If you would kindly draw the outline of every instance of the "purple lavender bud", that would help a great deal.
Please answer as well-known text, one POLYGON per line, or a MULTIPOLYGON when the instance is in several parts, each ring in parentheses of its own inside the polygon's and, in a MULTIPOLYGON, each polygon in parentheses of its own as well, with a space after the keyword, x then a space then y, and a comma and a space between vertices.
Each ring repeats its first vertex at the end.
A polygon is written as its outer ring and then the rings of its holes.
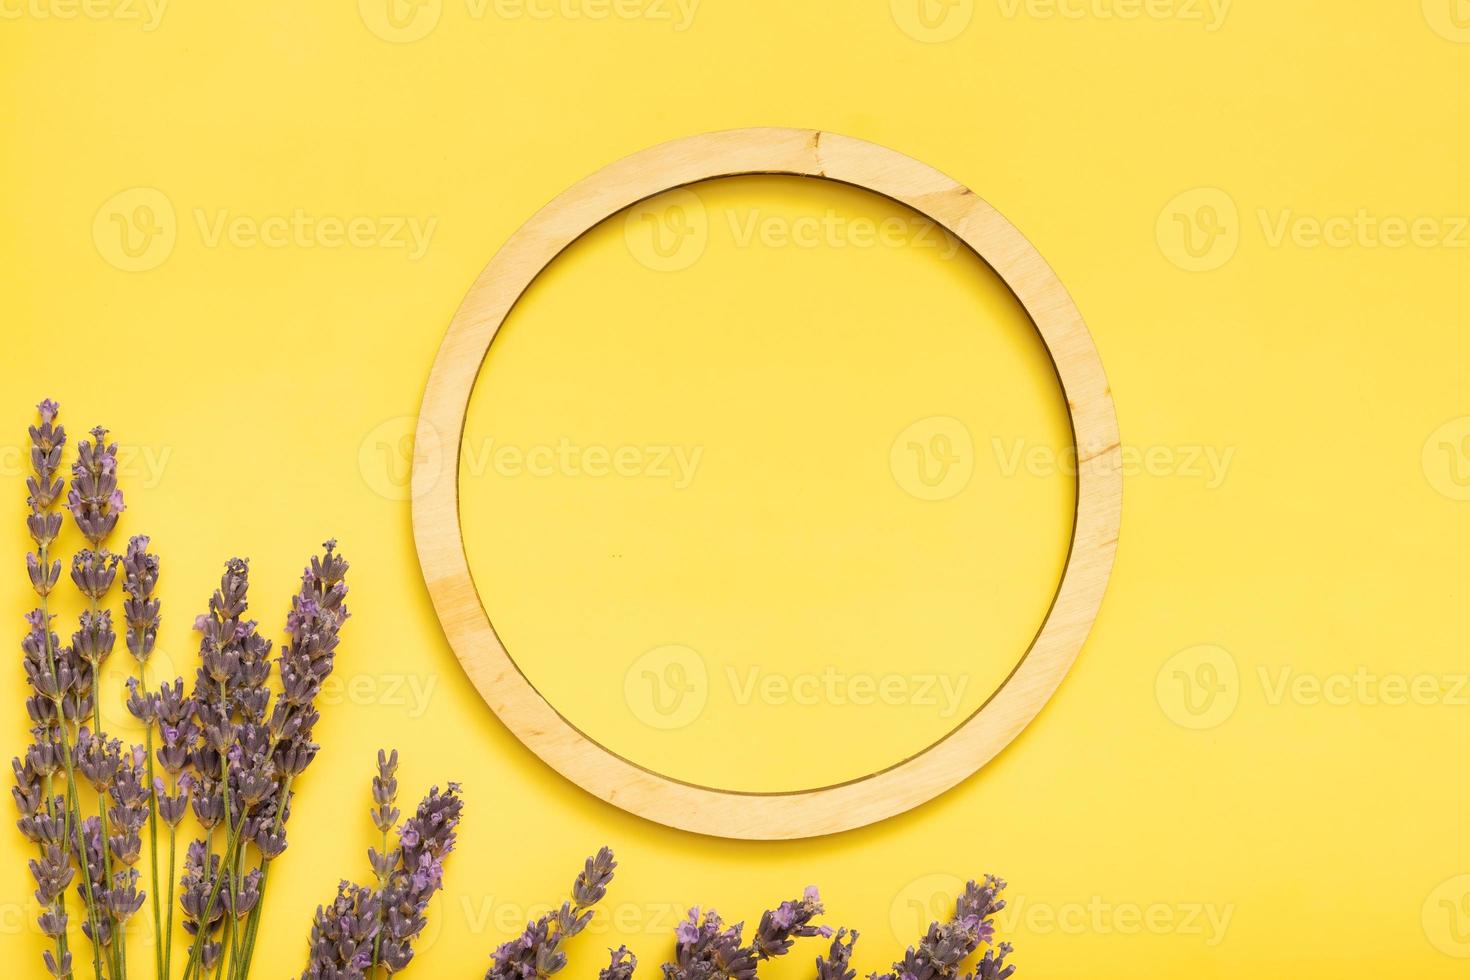
POLYGON ((50 594, 59 580, 61 569, 61 561, 55 560, 43 565, 35 554, 27 553, 26 560, 28 575, 33 588, 37 595, 44 598, 50 594))
POLYGON ((34 512, 26 517, 28 531, 38 549, 48 549, 60 532, 62 517, 61 513, 34 512))
POLYGON ((85 609, 79 616, 79 630, 72 635, 72 652, 91 666, 94 671, 98 670, 110 655, 115 643, 116 635, 112 627, 111 614, 108 610, 93 611, 85 609))
POLYGON ((572 897, 577 907, 584 909, 592 907, 605 896, 606 890, 612 879, 617 864, 610 848, 604 846, 594 856, 587 859, 582 872, 573 883, 572 897))
POLYGON ((108 790, 116 779, 123 764, 122 755, 122 743, 118 740, 108 740, 103 734, 94 735, 87 727, 79 729, 74 751, 76 768, 99 793, 108 790))
POLYGON ((260 870, 256 868, 245 874, 241 880, 236 896, 235 913, 237 917, 242 918, 249 914, 258 902, 260 897, 260 886, 262 875, 260 870))
POLYGON ((400 811, 393 806, 397 791, 397 781, 394 775, 398 764, 398 753, 396 749, 389 755, 380 749, 378 753, 378 774, 374 777, 372 791, 374 806, 370 811, 374 824, 382 833, 387 834, 398 821, 400 811))
POLYGON ((26 764, 35 774, 43 779, 47 776, 56 774, 65 764, 61 746, 54 740, 51 733, 37 732, 36 736, 38 740, 28 747, 26 764))
POLYGON ((287 840, 284 830, 279 831, 268 829, 262 829, 254 839, 256 845, 265 859, 272 860, 284 853, 287 848, 287 840))
POLYGON ((857 973, 850 966, 851 955, 859 934, 855 931, 849 932, 845 929, 839 929, 833 939, 826 959, 819 955, 816 961, 816 980, 855 980, 857 973))
POLYGON ((129 918, 141 908, 146 896, 137 887, 139 872, 134 868, 129 868, 114 875, 113 887, 107 890, 101 897, 104 905, 120 926, 124 925, 129 918))
POLYGON ((182 821, 188 809, 189 797, 187 789, 181 786, 175 795, 169 796, 163 792, 163 783, 160 778, 155 784, 155 791, 157 795, 159 817, 170 827, 177 828, 182 821))
POLYGON ((149 692, 142 691, 138 678, 129 677, 126 681, 129 696, 126 701, 126 707, 133 716, 147 725, 152 725, 156 723, 158 715, 158 707, 157 696, 149 692))
MULTIPOLYGON (((28 428, 31 441, 30 459, 34 475, 27 478, 28 502, 34 516, 49 510, 63 492, 63 482, 56 477, 66 439, 65 428, 54 424, 60 407, 48 398, 38 406, 42 420, 40 425, 28 428)), ((33 537, 40 537, 36 532, 50 527, 49 521, 33 528, 33 537)), ((48 542, 56 537, 56 530, 50 530, 46 537, 48 542)), ((38 547, 45 547, 38 539, 38 547)))
POLYGON ((599 980, 631 980, 632 976, 637 964, 637 957, 629 951, 626 946, 621 946, 615 950, 610 950, 610 965, 599 973, 599 980))
MULTIPOLYGON (((47 909, 37 920, 41 933, 49 938, 56 938, 66 934, 69 918, 64 906, 59 903, 55 906, 47 909)), ((67 871, 70 877, 70 870, 68 866, 67 871)))
POLYGON ((801 899, 782 902, 776 910, 764 912, 757 928, 752 948, 757 958, 762 960, 785 954, 794 944, 795 939, 821 935, 831 936, 830 928, 812 925, 811 920, 824 912, 815 886, 806 889, 801 899))
MULTIPOLYGON (((189 845, 180 882, 182 893, 180 899, 184 929, 191 937, 210 936, 222 925, 225 912, 223 889, 215 891, 215 881, 220 872, 220 854, 209 854, 206 867, 207 848, 204 842, 196 840, 189 845)), ((201 948, 201 958, 210 952, 206 946, 201 948)))
POLYGON ((81 441, 78 446, 78 458, 72 469, 72 488, 67 496, 67 505, 78 527, 93 548, 100 548, 102 542, 113 530, 124 507, 122 495, 117 486, 117 445, 105 443, 106 429, 98 427, 91 431, 93 442, 81 441))
POLYGON ((42 907, 55 905, 74 877, 73 869, 68 859, 59 846, 52 844, 44 848, 40 858, 29 862, 29 867, 36 884, 35 898, 42 907))
POLYGON ((146 536, 135 536, 130 541, 122 563, 124 571, 124 590, 127 597, 123 603, 129 652, 141 663, 146 662, 153 650, 160 621, 160 600, 152 596, 158 579, 159 563, 157 555, 147 552, 149 540, 146 536))
POLYGON ((50 950, 45 950, 43 954, 43 961, 49 973, 58 980, 64 980, 73 976, 72 957, 69 951, 62 954, 59 963, 50 950))
POLYGON ((25 762, 18 758, 13 758, 12 763, 15 784, 12 788, 12 793, 22 817, 33 816, 40 812, 46 801, 40 776, 31 765, 28 758, 25 762))

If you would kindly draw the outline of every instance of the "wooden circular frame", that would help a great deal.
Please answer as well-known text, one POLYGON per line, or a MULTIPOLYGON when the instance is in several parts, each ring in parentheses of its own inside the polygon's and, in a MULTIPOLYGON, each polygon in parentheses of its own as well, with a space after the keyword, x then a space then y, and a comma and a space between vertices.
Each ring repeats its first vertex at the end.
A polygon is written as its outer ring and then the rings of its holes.
POLYGON ((547 764, 589 792, 625 810, 676 828, 729 838, 790 839, 840 832, 896 815, 933 798, 980 769, 1018 735, 1048 701, 1077 656, 1097 614, 1113 561, 1121 520, 1121 455, 1115 412, 1102 364, 1079 312, 1056 275, 1019 231, 975 193, 919 161, 882 146, 828 132, 782 128, 752 128, 699 135, 661 144, 615 162, 565 190, 516 231, 481 273, 459 308, 434 362, 423 401, 412 478, 413 528, 427 587, 450 643, 473 683, 504 724, 547 764), (922 213, 962 240, 1000 276, 1026 309, 1048 350, 1067 400, 1077 458, 1077 496, 1072 538, 1065 569, 1042 627, 1010 675, 977 711, 927 749, 881 771, 836 785, 794 792, 741 792, 694 785, 649 770, 595 742, 554 709, 521 672, 499 639, 476 590, 462 538, 458 498, 459 449, 472 390, 495 335, 524 291, 559 253, 594 226, 640 200, 704 180, 751 174, 793 175, 838 181, 883 195, 922 213))

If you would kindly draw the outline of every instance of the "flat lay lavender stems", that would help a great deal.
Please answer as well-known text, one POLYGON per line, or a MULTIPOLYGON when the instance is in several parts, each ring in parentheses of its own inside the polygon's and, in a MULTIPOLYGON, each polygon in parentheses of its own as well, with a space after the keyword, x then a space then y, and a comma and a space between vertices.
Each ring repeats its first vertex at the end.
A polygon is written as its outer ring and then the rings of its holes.
POLYGON ((132 538, 121 556, 106 547, 125 505, 117 480, 117 447, 99 427, 78 444, 69 491, 60 475, 67 438, 54 401, 39 404, 40 423, 31 426, 27 526, 36 550, 26 556, 29 580, 37 598, 22 645, 32 739, 23 759, 12 760, 20 830, 37 848, 30 866, 42 912, 37 923, 51 945, 42 955, 52 977, 72 978, 77 960, 90 958, 93 977, 127 980, 126 931, 129 920, 148 904, 155 934, 154 974, 164 980, 180 965, 183 979, 248 977, 271 863, 285 851, 293 782, 312 762, 319 747, 312 741, 318 692, 333 667, 340 629, 346 620, 346 563, 330 540, 306 569, 286 619, 287 640, 276 658, 280 690, 270 690, 271 643, 246 616, 249 567, 243 559, 230 559, 206 612, 196 619, 201 664, 189 691, 182 676, 150 688, 146 670, 160 627, 159 561, 143 535, 132 538), (127 709, 144 725, 144 744, 126 747, 103 730, 98 678, 116 642, 111 609, 104 608, 121 568, 126 644, 137 671, 128 681, 127 709), (54 631, 50 598, 61 577, 62 561, 52 553, 64 519, 57 504, 63 500, 86 544, 71 561, 71 579, 88 603, 67 646, 54 631), (73 950, 65 891, 77 879, 88 951, 73 950), (179 831, 189 810, 203 834, 188 844, 181 876, 177 864, 179 831), (177 908, 191 942, 176 957, 172 945, 177 880, 177 908), (144 825, 149 836, 148 892, 139 887, 144 825), (167 835, 167 864, 162 863, 161 833, 167 835))
MULTIPOLYGON (((66 439, 55 401, 39 404, 40 423, 31 426, 27 527, 36 549, 25 558, 36 600, 22 644, 32 742, 12 763, 20 831, 37 849, 29 865, 36 887, 45 969, 57 980, 74 977, 76 962, 90 960, 94 980, 127 980, 127 923, 147 905, 152 918, 156 980, 246 980, 250 976, 271 866, 284 853, 295 780, 310 766, 320 748, 312 740, 318 694, 333 668, 346 610, 346 563, 330 540, 305 570, 285 621, 286 640, 277 654, 248 613, 249 564, 230 558, 204 612, 195 619, 200 661, 190 688, 180 676, 151 688, 147 670, 161 623, 158 558, 146 536, 133 536, 120 556, 106 547, 125 505, 117 480, 117 447, 99 427, 78 444, 69 489, 60 475, 66 439), (143 745, 126 746, 104 732, 98 681, 117 639, 107 601, 120 572, 126 647, 137 669, 126 681, 128 711, 143 724, 143 745), (63 526, 62 501, 87 545, 72 557, 70 579, 87 602, 68 646, 54 633, 50 597, 61 579, 62 562, 52 551, 63 526), (88 950, 73 949, 66 898, 74 880, 88 950), (188 842, 179 866, 180 828, 191 811, 201 834, 188 842), (140 865, 145 826, 149 841, 146 890, 140 865), (174 953, 176 914, 189 943, 174 953)), ((369 813, 380 837, 367 852, 368 884, 342 881, 332 902, 318 907, 310 926, 303 980, 373 980, 401 972, 411 963, 431 899, 443 888, 445 861, 455 846, 463 805, 459 784, 432 788, 408 818, 396 808, 398 752, 379 751, 369 813)), ((815 887, 763 914, 748 944, 742 923, 727 926, 715 910, 692 909, 676 929, 673 959, 662 966, 662 980, 754 980, 762 963, 788 953, 800 938, 832 940, 815 962, 815 980, 855 980, 851 960, 858 933, 815 923, 824 910, 815 887)), ((870 980, 1004 980, 1014 972, 1008 943, 994 944, 994 916, 1004 907, 1002 879, 969 882, 950 919, 937 923, 886 973, 871 973, 870 980)), ((606 846, 587 860, 566 901, 494 951, 484 980, 545 980, 567 967, 566 942, 586 929, 615 874, 614 854, 606 846)), ((632 980, 638 958, 623 946, 613 950, 599 980, 632 980)))
MULTIPOLYGON (((832 939, 827 953, 815 959, 815 980, 853 980, 857 975, 850 963, 858 933, 814 923, 824 911, 816 887, 808 887, 802 896, 763 913, 750 943, 743 941, 743 923, 726 926, 717 911, 694 908, 676 928, 674 959, 662 965, 662 980, 756 980, 761 963, 791 952, 797 939, 815 937, 832 939)), ((1017 968, 1004 962, 1012 949, 1007 942, 990 948, 966 971, 976 952, 994 942, 994 918, 1005 906, 1003 880, 991 876, 978 883, 969 881, 949 921, 932 923, 921 941, 886 973, 869 973, 870 980, 1006 980, 1017 968)), ((568 963, 563 941, 584 931, 613 877, 616 861, 606 846, 588 860, 573 885, 570 902, 528 924, 521 935, 496 949, 484 980, 543 980, 561 971, 568 963)), ((599 980, 631 980, 638 960, 624 945, 610 951, 608 966, 599 971, 599 980)))

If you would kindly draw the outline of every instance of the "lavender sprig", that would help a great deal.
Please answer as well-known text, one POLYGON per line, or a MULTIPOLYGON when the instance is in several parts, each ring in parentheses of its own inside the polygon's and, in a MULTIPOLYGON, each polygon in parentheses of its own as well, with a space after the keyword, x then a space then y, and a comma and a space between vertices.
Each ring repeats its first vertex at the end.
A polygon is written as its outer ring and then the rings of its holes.
MULTIPOLYGON (((226 940, 235 951, 239 938, 238 920, 244 882, 241 870, 242 833, 253 805, 260 803, 273 783, 270 756, 263 720, 268 694, 264 685, 269 673, 269 642, 258 634, 256 621, 244 618, 248 608, 249 570, 246 560, 235 558, 227 562, 219 586, 209 599, 208 612, 196 618, 201 660, 190 701, 201 739, 195 744, 191 758, 190 789, 196 815, 208 831, 207 854, 216 825, 224 824, 225 842, 219 874, 212 874, 209 908, 223 889, 220 903, 229 909, 220 946, 222 956, 226 940)), ((209 950, 209 938, 192 944, 186 978, 209 950)))
POLYGON ((399 862, 382 894, 382 902, 385 912, 385 932, 378 961, 390 975, 406 968, 413 956, 412 943, 428 922, 425 917, 429 901, 443 886, 444 860, 454 848, 457 839, 456 830, 463 807, 458 783, 450 782, 444 794, 435 786, 420 804, 414 817, 407 819, 399 829, 399 862))
MULTIPOLYGON (((492 955, 492 964, 485 974, 485 980, 539 980, 557 973, 566 965, 567 955, 563 947, 564 941, 584 930, 592 918, 594 906, 604 897, 617 865, 612 850, 604 846, 585 862, 584 868, 572 885, 572 901, 563 903, 559 909, 528 923, 520 936, 501 945, 492 955)), ((615 953, 609 970, 622 967, 615 953)), ((626 969, 631 973, 631 962, 626 969)))
POLYGON ((816 980, 855 980, 857 972, 849 966, 853 950, 859 933, 840 928, 834 936, 826 958, 819 955, 816 961, 816 980))
POLYGON ((104 442, 108 430, 99 426, 91 430, 92 442, 82 441, 78 446, 79 456, 72 469, 72 487, 67 496, 67 505, 83 535, 94 549, 101 549, 102 543, 113 530, 124 507, 123 495, 117 484, 117 444, 104 442))
POLYGON ((628 950, 626 946, 621 946, 615 950, 610 950, 610 965, 599 972, 599 980, 631 980, 632 976, 637 965, 637 957, 628 950))
POLYGON ((705 980, 709 978, 736 980, 754 980, 760 962, 785 954, 792 948, 795 939, 816 936, 831 937, 831 927, 812 925, 813 920, 824 911, 816 888, 810 885, 800 898, 780 903, 777 909, 763 913, 753 941, 748 945, 742 945, 743 924, 725 927, 719 913, 712 909, 701 915, 698 908, 691 909, 687 919, 676 928, 675 959, 663 966, 664 980, 705 980))
MULTIPOLYGON (((308 961, 301 980, 340 980, 376 977, 380 969, 388 976, 406 969, 413 957, 412 943, 427 924, 425 916, 430 899, 442 888, 444 860, 453 849, 462 808, 458 784, 450 783, 446 793, 434 786, 413 815, 400 825, 398 848, 368 851, 377 881, 373 887, 342 880, 331 905, 318 907, 311 930, 308 961)), ((396 790, 397 753, 379 752, 378 773, 374 780, 372 818, 385 837, 397 812, 392 805, 396 790)))
POLYGON ((192 938, 190 963, 185 972, 186 978, 197 965, 206 973, 219 961, 224 947, 214 937, 223 923, 225 913, 224 904, 219 895, 219 880, 221 876, 221 857, 211 851, 208 842, 196 840, 190 844, 186 856, 181 880, 182 892, 180 900, 183 913, 183 928, 192 938))
POLYGON ((955 912, 950 921, 932 923, 917 947, 909 947, 902 961, 894 962, 891 972, 871 975, 871 980, 930 980, 946 980, 963 976, 965 980, 1005 980, 1015 972, 1015 966, 1004 963, 1012 948, 1007 942, 985 952, 975 971, 961 974, 962 966, 980 947, 993 941, 995 928, 994 918, 1007 904, 1000 896, 1007 883, 996 876, 986 876, 980 884, 971 880, 956 901, 955 912))
MULTIPOLYGON (((159 873, 158 821, 157 795, 165 788, 156 776, 154 764, 154 729, 158 722, 158 696, 147 691, 146 666, 155 646, 160 620, 160 600, 152 595, 159 579, 159 556, 148 551, 149 537, 139 535, 131 538, 122 561, 124 573, 126 644, 138 667, 138 678, 128 680, 128 709, 144 726, 150 848, 151 896, 155 935, 162 937, 164 933, 159 873)), ((168 977, 164 942, 155 942, 155 967, 158 980, 168 977)), ((171 859, 167 876, 172 890, 174 868, 171 859)))
MULTIPOLYGON (((117 483, 117 444, 106 442, 107 429, 99 426, 91 430, 92 441, 82 440, 78 445, 78 457, 73 464, 71 487, 67 494, 67 507, 90 548, 79 551, 73 558, 71 572, 73 582, 88 601, 88 607, 79 617, 79 629, 72 635, 72 653, 87 664, 94 686, 117 640, 110 612, 101 606, 116 579, 119 558, 104 547, 104 542, 115 528, 124 509, 123 495, 117 483)), ((106 895, 96 897, 99 911, 111 919, 114 932, 121 933, 121 922, 112 910, 115 903, 120 909, 132 900, 109 902, 106 895)), ((110 893, 114 889, 112 848, 104 847, 101 854, 104 888, 110 893)), ((104 741, 99 693, 91 691, 92 723, 97 739, 104 741)), ((99 794, 98 815, 103 840, 111 840, 107 802, 99 794)), ((112 974, 115 980, 125 977, 126 965, 120 942, 113 950, 112 974)), ((130 883, 121 886, 125 892, 134 885, 130 883)))
MULTIPOLYGON (((282 689, 265 721, 264 746, 268 746, 271 782, 267 792, 252 809, 251 821, 244 826, 245 838, 259 850, 260 891, 263 898, 271 864, 286 848, 285 822, 289 816, 293 781, 313 762, 319 747, 312 739, 312 732, 319 715, 315 703, 323 684, 333 671, 342 627, 350 616, 345 600, 348 590, 345 577, 350 564, 336 550, 336 540, 328 540, 303 573, 302 582, 286 620, 288 641, 277 657, 282 689)), ((258 902, 244 926, 244 936, 236 975, 243 977, 249 974, 262 908, 258 902)))
MULTIPOLYGON (((27 573, 40 605, 25 617, 30 628, 22 642, 24 670, 33 693, 26 700, 34 740, 24 765, 15 765, 17 800, 22 810, 21 829, 39 845, 41 858, 30 867, 44 908, 40 920, 42 932, 54 939, 56 949, 42 954, 48 972, 59 979, 73 975, 63 891, 72 877, 70 862, 74 857, 79 868, 83 861, 77 841, 81 820, 80 800, 76 785, 72 730, 90 710, 94 679, 87 665, 59 645, 49 610, 49 597, 60 578, 62 563, 51 556, 51 547, 61 529, 62 515, 53 509, 65 490, 59 474, 66 437, 65 428, 56 422, 60 406, 48 398, 37 405, 41 423, 29 427, 31 474, 27 479, 27 529, 37 549, 26 556, 27 573), (65 794, 54 794, 51 787, 58 760, 66 778, 65 794)), ((100 935, 99 909, 90 876, 83 875, 82 888, 88 923, 100 935)), ((94 974, 101 976, 101 948, 93 944, 94 974)))

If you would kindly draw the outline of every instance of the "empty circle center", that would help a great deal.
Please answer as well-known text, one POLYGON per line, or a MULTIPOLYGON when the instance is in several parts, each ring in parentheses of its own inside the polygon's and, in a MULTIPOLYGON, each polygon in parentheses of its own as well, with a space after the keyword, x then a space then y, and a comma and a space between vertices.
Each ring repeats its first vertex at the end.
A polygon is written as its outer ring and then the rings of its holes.
POLYGON ((884 197, 844 185, 793 177, 741 177, 700 183, 653 197, 597 225, 550 264, 521 298, 492 343, 469 404, 458 464, 459 513, 470 573, 490 621, 523 676, 571 725, 608 750, 666 778, 725 790, 778 793, 846 782, 895 765, 934 744, 979 709, 1015 667, 1044 621, 1067 557, 1076 495, 1070 428, 1051 360, 1027 313, 984 262, 926 218, 884 197))

